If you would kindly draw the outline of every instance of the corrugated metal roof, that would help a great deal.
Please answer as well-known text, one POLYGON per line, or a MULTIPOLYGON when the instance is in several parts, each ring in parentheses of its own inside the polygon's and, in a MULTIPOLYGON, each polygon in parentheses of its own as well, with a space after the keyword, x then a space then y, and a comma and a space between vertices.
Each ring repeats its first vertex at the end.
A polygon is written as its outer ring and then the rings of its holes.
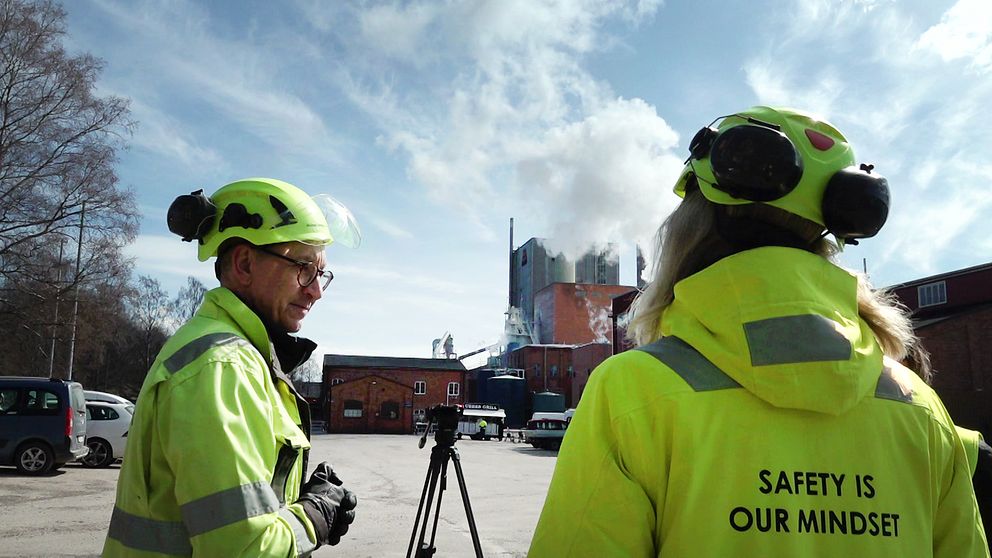
POLYGON ((345 355, 325 354, 324 361, 324 367, 341 367, 391 369, 410 368, 428 370, 451 371, 465 371, 466 369, 463 363, 454 359, 412 358, 404 357, 389 357, 354 355, 345 355))

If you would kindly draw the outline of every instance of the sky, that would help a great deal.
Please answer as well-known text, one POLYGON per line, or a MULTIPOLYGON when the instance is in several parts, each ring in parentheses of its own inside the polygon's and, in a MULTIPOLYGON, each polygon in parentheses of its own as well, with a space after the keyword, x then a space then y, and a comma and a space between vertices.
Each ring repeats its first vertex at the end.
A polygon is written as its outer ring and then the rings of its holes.
POLYGON ((634 245, 650 248, 656 228, 679 201, 671 191, 695 132, 718 116, 756 105, 791 106, 821 115, 846 134, 859 158, 888 178, 893 198, 889 220, 878 236, 846 249, 839 263, 867 274, 880 287, 992 261, 992 152, 989 148, 992 112, 992 3, 987 0, 756 0, 744 3, 709 0, 457 0, 437 1, 75 0, 66 2, 69 52, 91 52, 105 61, 97 94, 127 97, 137 126, 117 166, 121 184, 135 192, 142 218, 140 236, 127 252, 135 258, 135 274, 152 276, 173 296, 190 276, 216 287, 211 264, 196 260, 195 247, 168 233, 164 216, 174 197, 202 188, 207 194, 236 179, 259 176, 283 179, 313 194, 328 193, 349 207, 362 227, 363 243, 357 250, 331 245, 326 255, 335 279, 308 317, 300 334, 317 341, 321 353, 430 357, 433 340, 449 331, 457 354, 500 343, 507 307, 510 218, 516 247, 532 237, 553 239, 553 246, 571 255, 612 241, 620 246, 621 283, 635 284, 634 245))

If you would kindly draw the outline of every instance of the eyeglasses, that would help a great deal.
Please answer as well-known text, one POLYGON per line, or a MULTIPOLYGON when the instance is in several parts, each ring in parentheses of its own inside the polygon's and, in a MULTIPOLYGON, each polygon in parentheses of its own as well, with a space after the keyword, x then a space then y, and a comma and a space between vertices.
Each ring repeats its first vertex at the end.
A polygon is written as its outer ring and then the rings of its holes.
POLYGON ((305 288, 312 284, 319 276, 321 279, 320 285, 321 290, 325 290, 333 279, 335 275, 329 270, 319 270, 314 262, 299 260, 268 250, 262 247, 255 246, 254 249, 271 256, 276 257, 298 266, 298 270, 297 279, 300 286, 305 288))

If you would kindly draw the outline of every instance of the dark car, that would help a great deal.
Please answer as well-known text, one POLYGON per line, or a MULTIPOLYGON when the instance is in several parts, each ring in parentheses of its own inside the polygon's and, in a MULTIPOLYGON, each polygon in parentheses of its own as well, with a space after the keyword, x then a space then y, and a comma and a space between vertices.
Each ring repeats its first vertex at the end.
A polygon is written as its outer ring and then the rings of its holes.
POLYGON ((0 465, 13 465, 24 474, 41 474, 55 469, 68 462, 85 456, 89 451, 85 443, 86 429, 86 411, 84 391, 79 383, 58 379, 0 376, 0 465))

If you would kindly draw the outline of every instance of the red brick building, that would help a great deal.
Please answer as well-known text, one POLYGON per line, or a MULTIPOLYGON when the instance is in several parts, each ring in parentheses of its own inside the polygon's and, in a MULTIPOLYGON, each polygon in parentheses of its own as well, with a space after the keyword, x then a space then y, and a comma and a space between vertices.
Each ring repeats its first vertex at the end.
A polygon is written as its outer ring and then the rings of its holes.
POLYGON ((562 344, 548 345, 526 345, 511 352, 508 357, 510 368, 520 369, 524 371, 528 392, 533 393, 553 392, 563 394, 567 408, 576 406, 592 369, 612 354, 612 345, 608 343, 587 343, 580 345, 566 345, 562 344))
POLYGON ((466 367, 459 361, 444 359, 380 357, 344 355, 324 355, 323 384, 326 388, 323 402, 326 413, 326 428, 327 432, 352 433, 413 433, 415 422, 423 420, 425 409, 440 404, 463 404, 466 367))
POLYGON ((956 424, 982 431, 986 439, 992 438, 992 263, 981 265, 924 278, 888 288, 913 312, 915 331, 931 354, 931 361, 935 374, 932 383, 956 424))
POLYGON ((571 400, 570 407, 576 407, 592 372, 597 366, 613 354, 613 346, 608 343, 590 343, 574 347, 572 359, 573 374, 571 380, 571 400))
POLYGON ((618 354, 634 347, 634 344, 626 339, 626 333, 627 315, 632 304, 639 292, 637 289, 631 289, 626 292, 617 296, 612 299, 612 309, 611 313, 613 337, 612 336, 613 350, 613 354, 618 354))
POLYGON ((572 283, 553 283, 539 290, 534 297, 535 315, 535 331, 540 342, 546 344, 581 344, 593 342, 612 342, 613 334, 610 318, 613 297, 630 291, 632 287, 619 285, 607 285, 572 283))

